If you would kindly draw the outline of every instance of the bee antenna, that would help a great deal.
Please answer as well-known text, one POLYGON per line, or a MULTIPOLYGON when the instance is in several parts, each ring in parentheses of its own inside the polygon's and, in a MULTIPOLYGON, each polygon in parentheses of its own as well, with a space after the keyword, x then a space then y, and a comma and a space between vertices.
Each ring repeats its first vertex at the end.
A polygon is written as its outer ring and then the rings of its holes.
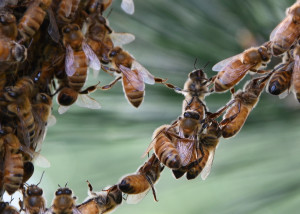
POLYGON ((106 19, 109 17, 113 10, 113 8, 111 8, 106 17, 106 19))
POLYGON ((194 64, 194 69, 197 70, 196 66, 197 60, 197 59, 196 57, 194 64))
POLYGON ((43 176, 45 172, 44 170, 41 176, 40 180, 36 186, 37 186, 41 183, 43 176))
POLYGON ((61 188, 61 187, 58 183, 58 187, 61 188))
POLYGON ((205 69, 208 65, 210 62, 209 61, 204 65, 203 69, 205 69))
POLYGON ((65 187, 67 187, 68 182, 66 182, 65 187))

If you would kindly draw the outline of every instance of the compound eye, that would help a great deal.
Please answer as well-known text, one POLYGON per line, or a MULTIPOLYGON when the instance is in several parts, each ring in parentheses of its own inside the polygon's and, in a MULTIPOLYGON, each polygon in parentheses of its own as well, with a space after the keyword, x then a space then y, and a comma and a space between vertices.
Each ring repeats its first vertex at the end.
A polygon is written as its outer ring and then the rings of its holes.
POLYGON ((200 118, 199 114, 193 114, 192 117, 194 119, 199 120, 200 118))
POLYGON ((57 190, 55 193, 56 196, 64 194, 63 193, 63 191, 61 190, 57 190))
POLYGON ((71 32, 71 29, 68 27, 67 27, 63 29, 63 33, 67 34, 71 32))
POLYGON ((70 189, 66 189, 65 192, 65 194, 70 195, 72 194, 72 191, 70 189))
POLYGON ((185 112, 183 116, 185 117, 183 118, 190 118, 191 116, 190 112, 185 112))
POLYGON ((32 191, 28 189, 27 192, 28 196, 32 196, 33 194, 33 192, 32 191))
POLYGON ((79 26, 75 25, 74 27, 74 31, 78 31, 79 30, 79 26))
POLYGON ((111 51, 110 55, 108 56, 113 57, 117 55, 117 52, 115 51, 111 51))

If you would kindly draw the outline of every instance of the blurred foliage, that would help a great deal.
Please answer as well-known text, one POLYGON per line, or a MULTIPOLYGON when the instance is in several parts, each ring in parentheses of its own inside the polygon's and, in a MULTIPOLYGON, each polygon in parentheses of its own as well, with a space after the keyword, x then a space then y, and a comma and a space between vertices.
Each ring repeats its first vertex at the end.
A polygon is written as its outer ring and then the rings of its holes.
MULTIPOLYGON (((165 169, 156 187, 159 203, 154 202, 151 191, 142 202, 136 205, 124 204, 118 208, 117 213, 220 213, 224 214, 231 213, 298 213, 300 200, 299 170, 300 136, 299 105, 292 95, 282 100, 265 93, 247 121, 242 131, 234 139, 222 140, 216 154, 211 174, 205 182, 198 178, 189 182, 184 178, 175 181, 169 169, 165 169)), ((189 72, 194 69, 194 60, 198 58, 197 67, 203 67, 208 61, 209 64, 205 69, 209 76, 216 74, 210 70, 216 62, 239 53, 251 45, 258 45, 268 40, 269 34, 284 16, 285 9, 295 1, 253 0, 214 0, 208 1, 200 0, 167 0, 135 1, 136 12, 132 17, 120 10, 120 0, 115 0, 112 12, 109 17, 111 27, 117 32, 129 32, 136 35, 136 41, 125 47, 137 60, 156 76, 168 78, 170 82, 182 87, 189 72)), ((141 156, 151 141, 152 132, 160 125, 170 123, 180 115, 183 97, 159 84, 146 86, 146 94, 144 102, 139 109, 135 109, 125 100, 120 82, 109 91, 98 91, 91 95, 102 104, 102 109, 97 111, 72 107, 65 115, 57 115, 57 106, 54 106, 54 113, 57 118, 57 124, 49 128, 42 153, 52 164, 46 171, 41 185, 50 206, 57 184, 64 185, 67 181, 69 186, 79 198, 77 202, 82 202, 87 195, 87 178, 98 192, 106 186, 116 184, 123 175, 134 172, 145 160, 141 156)), ((230 99, 230 93, 209 96, 206 100, 211 112, 221 107, 230 99)), ((37 167, 34 176, 28 183, 37 183, 43 170, 37 167)), ((101 84, 106 84, 113 78, 103 72, 100 75, 101 84)), ((252 78, 247 75, 246 80, 252 78)))

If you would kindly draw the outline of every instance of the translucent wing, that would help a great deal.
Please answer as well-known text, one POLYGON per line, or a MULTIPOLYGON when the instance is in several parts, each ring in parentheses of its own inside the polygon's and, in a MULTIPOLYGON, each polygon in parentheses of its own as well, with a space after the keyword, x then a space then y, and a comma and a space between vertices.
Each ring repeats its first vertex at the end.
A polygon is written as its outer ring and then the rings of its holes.
POLYGON ((75 61, 74 60, 74 52, 70 45, 67 45, 66 50, 65 68, 66 74, 69 76, 73 76, 73 74, 74 74, 76 70, 74 66, 75 61))
POLYGON ((72 210, 73 214, 82 214, 75 206, 72 210))
POLYGON ((140 202, 147 194, 149 192, 150 188, 149 189, 141 193, 137 194, 128 194, 127 198, 126 200, 127 204, 136 204, 140 202))
POLYGON ((289 90, 285 90, 285 91, 278 95, 280 99, 282 99, 286 97, 289 93, 289 90))
POLYGON ((63 114, 68 111, 68 109, 72 106, 66 106, 60 105, 58 109, 58 113, 61 114, 63 114))
POLYGON ((65 8, 65 16, 68 17, 69 17, 70 13, 71 15, 72 3, 73 5, 72 1, 74 0, 65 0, 65 6, 64 4, 65 8))
POLYGON ((54 14, 53 11, 51 7, 50 6, 47 10, 49 17, 50 22, 48 28, 48 32, 51 38, 57 43, 59 43, 60 39, 60 36, 58 28, 55 17, 54 18, 54 14))
POLYGON ((223 70, 227 65, 238 57, 240 57, 242 53, 240 53, 240 54, 230 57, 219 62, 212 67, 212 70, 218 72, 223 70))
POLYGON ((92 109, 100 109, 101 107, 101 106, 96 100, 85 94, 79 94, 78 98, 77 99, 76 104, 81 107, 92 109))
POLYGON ((289 25, 293 20, 292 16, 287 16, 286 18, 281 21, 271 33, 270 36, 270 41, 273 41, 274 40, 276 35, 280 34, 284 31, 286 31, 289 25))
POLYGON ((89 60, 89 67, 93 69, 94 76, 95 78, 97 77, 99 72, 101 68, 101 64, 97 56, 91 48, 86 42, 83 42, 82 44, 82 48, 86 56, 89 60))
POLYGON ((51 114, 48 118, 47 125, 47 127, 50 127, 56 124, 56 117, 55 116, 51 114))
MULTIPOLYGON (((181 160, 182 166, 184 166, 188 165, 191 159, 193 153, 194 145, 194 141, 186 142, 182 140, 178 139, 176 143, 176 149, 177 149, 181 160)), ((179 136, 184 138, 183 134, 180 130, 179 135, 179 136)))
POLYGON ((130 43, 135 40, 135 36, 133 34, 127 33, 118 33, 112 32, 110 35, 110 37, 113 42, 114 46, 122 46, 126 44, 130 43))
POLYGON ((38 166, 39 166, 43 168, 49 168, 51 165, 49 161, 43 156, 38 152, 34 154, 33 162, 38 166))
MULTIPOLYGON (((124 76, 122 77, 127 79, 129 83, 133 87, 138 91, 144 91, 145 89, 145 85, 143 79, 139 76, 137 71, 133 70, 130 69, 122 65, 120 65, 119 68, 124 76)), ((125 81, 124 79, 123 82, 125 81)), ((124 89, 124 86, 123 87, 124 89)))
POLYGON ((201 176, 202 180, 205 180, 208 176, 210 173, 214 157, 215 151, 215 149, 211 149, 213 150, 210 150, 210 153, 206 164, 201 173, 201 176))
POLYGON ((145 68, 139 63, 135 60, 134 60, 132 64, 132 68, 134 71, 134 69, 138 70, 139 75, 141 75, 143 79, 144 82, 148 84, 154 84, 155 82, 155 77, 145 68))
POLYGON ((133 0, 122 0, 121 7, 125 12, 129 14, 133 14, 134 12, 134 4, 133 0))

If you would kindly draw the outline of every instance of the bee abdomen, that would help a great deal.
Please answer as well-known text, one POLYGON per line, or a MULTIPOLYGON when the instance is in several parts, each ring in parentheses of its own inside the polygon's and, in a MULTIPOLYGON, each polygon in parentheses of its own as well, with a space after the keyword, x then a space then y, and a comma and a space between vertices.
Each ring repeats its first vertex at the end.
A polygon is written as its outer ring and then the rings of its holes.
POLYGON ((195 178, 201 173, 207 162, 209 156, 209 152, 206 150, 204 150, 204 155, 200 162, 193 167, 188 170, 186 176, 188 180, 194 179, 195 178))
POLYGON ((174 145, 167 137, 163 136, 158 136, 158 138, 154 147, 155 153, 160 161, 165 165, 172 169, 177 169, 181 166, 181 162, 180 157, 177 150, 174 145))
POLYGON ((9 60, 10 56, 10 43, 9 43, 4 40, 0 40, 0 61, 11 61, 9 60))
POLYGON ((132 91, 134 92, 130 92, 126 94, 130 103, 135 107, 137 107, 135 108, 139 107, 143 100, 144 96, 144 91, 132 91))
POLYGON ((22 36, 26 39, 31 38, 39 29, 43 21, 46 14, 46 12, 39 7, 34 5, 33 6, 28 8, 21 20, 18 26, 18 28, 22 36))
POLYGON ((4 172, 4 188, 10 195, 14 193, 14 192, 18 190, 22 182, 23 178, 24 171, 23 168, 22 154, 11 154, 11 155, 7 157, 5 161, 4 172))
POLYGON ((121 191, 128 194, 136 194, 141 193, 148 189, 150 186, 150 185, 147 180, 143 175, 130 175, 122 179, 118 186, 121 191))
POLYGON ((278 95, 280 94, 287 89, 290 84, 291 79, 291 75, 292 73, 288 71, 283 71, 279 73, 275 73, 275 74, 270 81, 268 89, 269 92, 274 95, 278 95))

